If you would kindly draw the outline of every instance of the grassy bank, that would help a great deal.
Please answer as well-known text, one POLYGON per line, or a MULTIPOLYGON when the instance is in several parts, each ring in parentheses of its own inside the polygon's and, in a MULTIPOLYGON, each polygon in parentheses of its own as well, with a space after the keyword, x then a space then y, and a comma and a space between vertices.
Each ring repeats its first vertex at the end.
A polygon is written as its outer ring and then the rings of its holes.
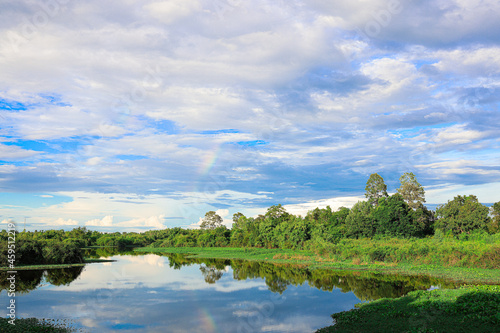
POLYGON ((416 291, 397 299, 389 299, 385 298, 368 303, 360 303, 357 309, 337 313, 332 315, 335 325, 318 330, 317 333, 340 332, 483 332, 498 332, 500 325, 500 286, 471 286, 458 289, 449 289, 426 291, 416 291))
POLYGON ((189 254, 195 257, 204 258, 238 259, 258 261, 265 261, 280 264, 284 264, 305 265, 312 269, 332 269, 355 270, 364 270, 391 274, 414 275, 428 275, 433 277, 451 280, 464 283, 485 284, 500 284, 500 269, 496 269, 444 266, 433 264, 420 264, 414 265, 407 262, 399 262, 401 263, 379 261, 368 258, 362 260, 357 257, 352 258, 348 257, 344 259, 335 258, 328 254, 320 255, 312 251, 250 248, 251 249, 239 248, 201 248, 197 247, 157 248, 145 247, 134 249, 138 252, 163 253, 174 253, 189 254))
POLYGON ((400 238, 360 239, 342 239, 336 244, 324 242, 316 242, 311 248, 315 253, 333 260, 340 261, 368 262, 401 263, 416 265, 429 265, 447 267, 476 268, 483 268, 487 269, 500 267, 500 235, 486 235, 482 234, 465 240, 461 240, 454 238, 436 237, 438 236, 417 239, 413 238, 407 239, 400 238))

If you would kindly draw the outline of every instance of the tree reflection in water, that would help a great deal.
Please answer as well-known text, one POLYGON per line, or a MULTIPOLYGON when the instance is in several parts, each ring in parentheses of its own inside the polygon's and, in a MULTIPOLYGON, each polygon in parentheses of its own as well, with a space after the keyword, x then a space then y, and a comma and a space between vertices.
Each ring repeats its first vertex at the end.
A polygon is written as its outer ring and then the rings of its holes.
POLYGON ((452 288, 456 286, 453 282, 426 276, 406 276, 390 274, 384 274, 360 271, 344 271, 328 269, 324 270, 318 269, 311 270, 306 267, 294 265, 238 260, 192 258, 179 254, 164 254, 169 258, 170 266, 179 269, 183 266, 188 266, 199 263, 201 273, 207 283, 213 284, 222 278, 226 266, 231 266, 233 270, 233 279, 239 280, 255 279, 259 278, 264 280, 270 291, 282 294, 290 285, 297 286, 306 283, 312 287, 326 291, 332 291, 335 287, 346 293, 352 291, 360 300, 369 301, 384 298, 397 298, 415 290, 423 290, 428 289, 432 286, 438 286, 452 288))
MULTIPOLYGON (((407 276, 391 274, 380 274, 363 271, 344 271, 328 269, 315 269, 311 270, 304 266, 239 260, 191 258, 181 254, 164 254, 169 260, 169 266, 175 269, 180 269, 185 266, 198 265, 205 282, 213 284, 220 280, 227 271, 226 267, 231 265, 234 280, 260 279, 264 280, 270 291, 281 294, 291 285, 296 286, 306 284, 321 290, 330 291, 336 288, 345 293, 352 291, 359 299, 369 301, 381 298, 394 298, 402 296, 411 291, 428 289, 432 286, 439 286, 447 288, 452 288, 457 286, 452 282, 426 276, 407 276)), ((16 278, 16 293, 26 293, 35 289, 45 282, 58 286, 69 284, 79 277, 84 267, 74 267, 61 269, 18 271, 16 278)), ((129 252, 118 251, 106 249, 92 249, 94 257, 103 257, 114 253, 130 255, 129 252)), ((0 292, 9 289, 8 273, 4 271, 0 273, 0 292)))
MULTIPOLYGON (((44 281, 57 286, 68 285, 79 277, 83 270, 84 266, 79 266, 77 267, 43 270, 19 270, 16 274, 16 293, 28 293, 42 285, 44 281)), ((8 293, 10 282, 6 278, 10 275, 5 271, 0 271, 0 295, 4 290, 8 293)))
POLYGON ((220 279, 223 275, 224 270, 220 270, 213 266, 208 266, 200 265, 200 270, 203 276, 205 281, 209 284, 213 284, 220 279))

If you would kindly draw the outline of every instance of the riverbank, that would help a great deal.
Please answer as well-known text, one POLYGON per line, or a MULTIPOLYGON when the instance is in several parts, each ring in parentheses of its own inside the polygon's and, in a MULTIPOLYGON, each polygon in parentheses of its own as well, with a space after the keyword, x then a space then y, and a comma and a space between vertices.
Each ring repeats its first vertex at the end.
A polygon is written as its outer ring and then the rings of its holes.
POLYGON ((320 329, 315 333, 348 332, 476 332, 498 332, 500 325, 500 286, 466 286, 459 289, 448 289, 425 291, 414 291, 405 296, 395 299, 384 298, 368 303, 357 304, 357 309, 336 313, 332 315, 335 325, 320 329))
POLYGON ((500 284, 500 269, 494 269, 459 267, 444 267, 437 265, 412 265, 408 263, 391 263, 381 262, 374 260, 370 261, 350 260, 337 260, 327 256, 318 255, 312 251, 299 250, 279 249, 239 248, 211 248, 189 247, 176 247, 162 248, 145 247, 135 249, 134 252, 149 253, 178 253, 200 258, 238 259, 254 261, 262 261, 285 265, 298 265, 312 269, 360 270, 388 274, 413 275, 425 275, 466 284, 500 284))

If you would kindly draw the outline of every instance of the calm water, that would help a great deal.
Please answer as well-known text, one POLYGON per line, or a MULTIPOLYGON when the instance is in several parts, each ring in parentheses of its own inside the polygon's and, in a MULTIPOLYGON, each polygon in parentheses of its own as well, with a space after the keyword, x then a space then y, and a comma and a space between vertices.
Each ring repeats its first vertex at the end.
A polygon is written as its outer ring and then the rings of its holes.
MULTIPOLYGON (((118 331, 155 332, 312 332, 316 329, 332 324, 331 313, 352 309, 357 302, 385 297, 397 297, 416 289, 427 289, 434 285, 444 285, 441 281, 424 278, 370 275, 357 272, 319 271, 310 271, 304 268, 277 266, 270 264, 223 260, 191 260, 179 255, 160 256, 155 254, 137 255, 110 255, 116 262, 88 264, 83 268, 43 271, 19 271, 18 288, 24 291, 16 297, 17 317, 29 317, 63 319, 71 319, 75 326, 85 332, 114 332, 118 331)), ((4 310, 9 300, 3 284, 0 295, 1 305, 4 310)), ((6 281, 2 275, 0 281, 6 281)))

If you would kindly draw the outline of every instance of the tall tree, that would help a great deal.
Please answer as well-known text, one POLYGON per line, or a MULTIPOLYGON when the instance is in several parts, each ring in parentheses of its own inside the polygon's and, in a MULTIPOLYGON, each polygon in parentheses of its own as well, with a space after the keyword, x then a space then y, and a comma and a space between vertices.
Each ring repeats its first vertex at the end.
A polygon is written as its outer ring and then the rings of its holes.
POLYGON ((242 216, 243 217, 245 216, 240 212, 238 212, 233 214, 233 223, 232 228, 238 228, 240 227, 239 220, 242 216))
POLYGON ((383 197, 388 197, 387 191, 387 187, 382 177, 376 173, 371 174, 366 184, 365 191, 366 189, 365 197, 367 197, 369 202, 373 205, 378 205, 379 199, 383 197))
POLYGON ((222 225, 223 220, 221 216, 220 216, 214 211, 210 211, 205 214, 205 215, 200 226, 201 229, 214 229, 222 225))
POLYGON ((416 176, 410 172, 405 172, 400 178, 401 187, 396 190, 403 198, 410 208, 417 209, 421 207, 425 201, 425 193, 424 189, 421 184, 417 182, 416 176))
POLYGON ((288 217, 289 214, 284 207, 280 204, 276 205, 274 205, 268 208, 267 213, 266 211, 265 217, 268 218, 275 219, 284 218, 288 217))

